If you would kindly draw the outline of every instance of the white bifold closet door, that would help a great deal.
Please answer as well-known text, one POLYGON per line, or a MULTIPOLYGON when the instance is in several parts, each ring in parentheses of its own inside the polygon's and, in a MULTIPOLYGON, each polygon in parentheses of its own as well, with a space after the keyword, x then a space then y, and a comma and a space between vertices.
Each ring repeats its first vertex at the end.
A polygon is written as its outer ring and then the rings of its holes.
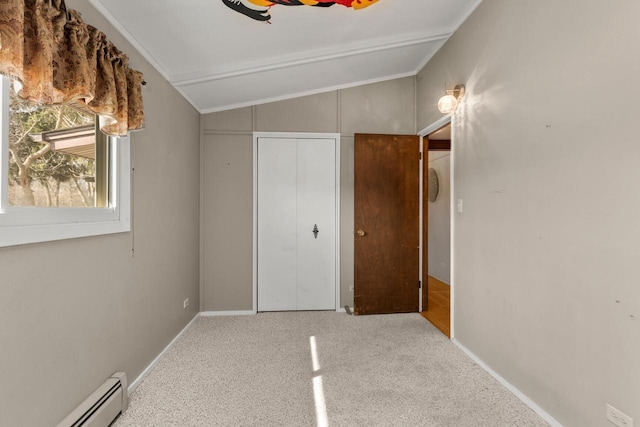
POLYGON ((260 137, 257 143, 258 192, 257 221, 257 273, 258 311, 323 310, 332 310, 336 308, 336 139, 296 139, 260 137))

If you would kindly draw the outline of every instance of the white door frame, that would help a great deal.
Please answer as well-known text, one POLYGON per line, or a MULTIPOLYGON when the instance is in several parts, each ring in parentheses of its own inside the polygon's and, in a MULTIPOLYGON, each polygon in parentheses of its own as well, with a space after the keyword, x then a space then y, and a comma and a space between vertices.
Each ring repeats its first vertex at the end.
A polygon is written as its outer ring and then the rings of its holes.
MULTIPOLYGON (((422 155, 420 182, 421 189, 420 194, 420 275, 421 279, 424 266, 422 264, 424 245, 428 245, 428 242, 422 242, 423 230, 423 214, 422 209, 425 189, 422 188, 423 182, 422 175, 426 169, 424 165, 428 165, 428 152, 424 152, 423 138, 446 125, 451 123, 451 141, 450 184, 450 286, 450 333, 452 341, 455 337, 454 331, 454 311, 455 307, 454 288, 455 284, 454 271, 454 245, 455 211, 454 195, 455 193, 453 176, 455 162, 454 159, 454 141, 455 135, 454 116, 445 116, 431 124, 418 133, 420 137, 420 143, 422 155)), ((419 293, 419 303, 420 311, 422 311, 422 293, 427 284, 423 284, 419 293)))
POLYGON ((336 234, 335 238, 336 246, 335 251, 336 257, 335 264, 336 268, 335 273, 335 296, 336 302, 335 307, 336 311, 341 311, 340 306, 340 225, 340 158, 341 146, 339 133, 307 133, 285 132, 254 132, 253 135, 253 276, 253 313, 257 315, 257 287, 258 283, 257 276, 258 256, 257 249, 258 199, 258 176, 257 172, 258 164, 258 138, 306 139, 334 139, 336 142, 335 163, 335 179, 336 193, 335 210, 335 230, 336 234))

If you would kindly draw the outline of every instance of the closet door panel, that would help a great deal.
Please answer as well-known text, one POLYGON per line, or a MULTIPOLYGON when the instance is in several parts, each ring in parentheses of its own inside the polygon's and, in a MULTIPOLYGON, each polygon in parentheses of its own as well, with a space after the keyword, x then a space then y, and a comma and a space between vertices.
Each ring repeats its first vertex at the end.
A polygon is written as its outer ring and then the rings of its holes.
POLYGON ((297 265, 298 288, 297 305, 298 310, 322 310, 335 309, 336 235, 336 188, 335 175, 336 144, 334 139, 299 139, 297 143, 297 265))
POLYGON ((258 311, 284 311, 297 309, 297 232, 295 227, 297 215, 296 189, 297 185, 296 161, 297 151, 295 140, 288 139, 260 138, 258 142, 258 222, 257 226, 258 258, 257 262, 258 274, 258 311))

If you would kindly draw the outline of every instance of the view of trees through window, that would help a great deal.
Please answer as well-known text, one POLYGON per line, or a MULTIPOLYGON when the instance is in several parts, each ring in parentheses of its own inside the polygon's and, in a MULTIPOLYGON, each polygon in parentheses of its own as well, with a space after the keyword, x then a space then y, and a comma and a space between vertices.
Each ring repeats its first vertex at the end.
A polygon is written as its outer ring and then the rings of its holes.
POLYGON ((12 85, 10 97, 9 164, 8 195, 9 205, 16 206, 60 207, 96 207, 96 172, 95 115, 80 110, 68 105, 41 106, 35 105, 16 96, 12 85))

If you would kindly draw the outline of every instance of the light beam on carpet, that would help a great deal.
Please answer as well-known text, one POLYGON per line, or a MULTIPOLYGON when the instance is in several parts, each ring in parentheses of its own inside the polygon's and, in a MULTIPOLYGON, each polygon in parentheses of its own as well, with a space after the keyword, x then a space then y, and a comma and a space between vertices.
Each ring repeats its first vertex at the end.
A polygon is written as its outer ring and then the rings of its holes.
MULTIPOLYGON (((322 377, 321 375, 316 374, 313 379, 313 384, 315 407, 316 413, 317 427, 328 427, 328 419, 325 398, 322 377)), ((316 373, 321 369, 317 352, 316 337, 311 335, 310 340, 310 347, 313 371, 316 373)))
POLYGON ((313 378, 314 396, 316 413, 317 425, 319 427, 328 427, 328 420, 325 399, 322 378, 321 374, 313 378))
POLYGON ((310 345, 312 361, 313 371, 316 372, 320 370, 320 365, 318 359, 317 351, 316 340, 315 336, 311 336, 310 339, 310 345))

